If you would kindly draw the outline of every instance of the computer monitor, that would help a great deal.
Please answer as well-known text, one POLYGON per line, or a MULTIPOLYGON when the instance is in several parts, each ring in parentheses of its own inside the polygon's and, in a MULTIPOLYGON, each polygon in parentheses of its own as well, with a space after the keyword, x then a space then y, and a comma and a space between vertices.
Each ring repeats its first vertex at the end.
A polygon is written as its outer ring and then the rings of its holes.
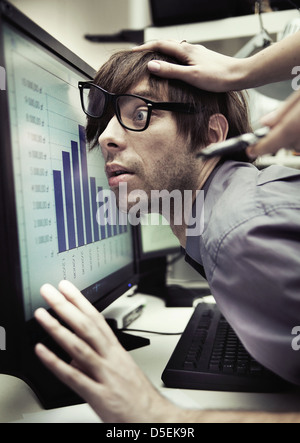
POLYGON ((172 26, 180 24, 185 24, 227 18, 227 17, 244 15, 253 13, 254 6, 254 2, 250 1, 230 0, 216 0, 213 2, 194 0, 187 0, 183 2, 180 0, 150 0, 151 9, 154 26, 172 26))
POLYGON ((201 285, 201 288, 187 288, 182 285, 172 285, 168 284, 168 271, 171 263, 184 257, 184 252, 182 249, 179 241, 172 231, 171 227, 165 218, 158 214, 151 214, 142 217, 140 225, 136 227, 135 237, 136 245, 136 252, 138 259, 138 266, 139 278, 138 291, 144 293, 156 296, 164 300, 167 307, 187 307, 193 305, 195 299, 211 294, 209 287, 201 285))
POLYGON ((81 108, 78 81, 94 79, 94 70, 7 2, 0 0, 0 64, 1 68, 0 115, 0 275, 1 279, 0 312, 1 343, 0 354, 0 372, 19 376, 30 384, 46 408, 75 403, 81 401, 59 383, 40 363, 33 353, 34 343, 40 339, 41 330, 33 318, 34 311, 44 304, 39 293, 42 284, 50 283, 56 286, 63 278, 73 282, 98 309, 102 310, 136 283, 136 276, 132 228, 124 222, 100 223, 96 216, 104 201, 97 197, 109 189, 104 169, 104 161, 99 150, 89 152, 85 138, 85 117, 81 108))
POLYGON ((139 238, 138 245, 139 250, 138 250, 140 258, 143 260, 160 257, 173 254, 179 254, 181 249, 180 243, 178 239, 174 234, 169 224, 165 218, 158 214, 150 214, 142 216, 141 219, 140 228, 137 233, 139 238))

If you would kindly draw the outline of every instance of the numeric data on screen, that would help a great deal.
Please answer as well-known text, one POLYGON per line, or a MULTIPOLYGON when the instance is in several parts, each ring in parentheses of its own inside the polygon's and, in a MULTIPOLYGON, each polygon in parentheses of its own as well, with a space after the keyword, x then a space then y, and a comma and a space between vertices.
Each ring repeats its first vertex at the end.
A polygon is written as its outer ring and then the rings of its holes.
POLYGON ((81 109, 78 87, 78 81, 85 79, 63 62, 7 26, 5 30, 5 54, 7 69, 7 77, 15 185, 15 189, 22 276, 26 315, 29 319, 33 312, 41 303, 39 292, 40 286, 47 282, 57 285, 60 280, 68 278, 82 290, 131 263, 133 259, 131 232, 127 227, 117 222, 112 226, 97 222, 96 215, 99 205, 96 198, 98 193, 109 189, 105 172, 105 167, 101 152, 96 149, 90 153, 85 140, 85 117, 81 109))

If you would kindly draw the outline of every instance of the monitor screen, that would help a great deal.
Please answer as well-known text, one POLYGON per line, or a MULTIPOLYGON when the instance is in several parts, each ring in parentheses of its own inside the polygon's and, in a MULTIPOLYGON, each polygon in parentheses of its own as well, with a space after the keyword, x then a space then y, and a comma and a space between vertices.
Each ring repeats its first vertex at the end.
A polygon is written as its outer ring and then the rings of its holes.
POLYGON ((180 252, 180 244, 178 239, 174 234, 167 220, 162 216, 158 214, 150 214, 147 216, 143 216, 139 229, 138 236, 139 250, 141 259, 145 259, 158 257, 180 252))
POLYGON ((139 259, 138 263, 139 277, 138 291, 147 294, 161 298, 165 303, 167 307, 192 307, 195 300, 212 293, 208 285, 188 288, 189 277, 185 277, 182 284, 178 283, 172 284, 169 278, 171 266, 177 261, 183 259, 184 253, 179 241, 173 233, 169 224, 163 216, 156 214, 151 214, 142 217, 142 223, 136 227, 136 243, 137 255, 139 259))
POLYGON ((132 229, 123 218, 115 217, 118 212, 111 204, 105 206, 109 186, 106 178, 104 161, 99 150, 90 151, 85 139, 85 116, 81 108, 78 81, 92 80, 95 74, 93 69, 7 2, 0 0, 0 223, 0 278, 2 283, 0 295, 0 329, 5 332, 5 343, 1 342, 0 369, 2 373, 13 374, 25 379, 33 388, 45 407, 55 407, 79 402, 40 363, 34 353, 34 345, 39 338, 40 331, 33 317, 34 311, 44 303, 40 295, 40 287, 47 282, 56 286, 64 278, 74 283, 99 310, 104 309, 136 282, 135 261, 132 229))
POLYGON ((46 281, 56 285, 61 279, 71 280, 80 290, 88 290, 87 295, 91 302, 96 302, 101 291, 105 294, 110 289, 108 283, 101 283, 105 278, 133 263, 133 256, 131 231, 127 226, 102 224, 96 218, 98 208, 97 194, 108 188, 104 167, 104 161, 99 149, 89 153, 85 138, 85 118, 81 108, 77 81, 88 79, 40 45, 10 25, 3 24, 3 40, 6 74, 16 206, 23 296, 26 319, 30 319, 37 307, 41 306, 40 288, 46 281))

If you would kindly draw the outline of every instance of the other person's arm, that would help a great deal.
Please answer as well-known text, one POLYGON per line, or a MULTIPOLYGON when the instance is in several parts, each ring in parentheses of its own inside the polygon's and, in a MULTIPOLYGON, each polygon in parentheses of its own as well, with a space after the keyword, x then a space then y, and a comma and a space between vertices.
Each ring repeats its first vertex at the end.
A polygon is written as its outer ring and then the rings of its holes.
POLYGON ((247 152, 250 157, 256 157, 262 155, 272 153, 270 154, 276 153, 279 149, 284 148, 300 152, 300 127, 299 123, 300 109, 300 90, 292 95, 278 110, 266 116, 261 121, 262 126, 268 126, 272 129, 269 134, 256 145, 248 149, 247 152))
MULTIPOLYGON (((172 41, 162 41, 152 42, 133 49, 137 51, 148 50, 156 50, 177 57, 184 65, 177 65, 155 60, 149 63, 148 67, 152 73, 162 77, 178 79, 191 84, 196 87, 214 92, 221 92, 254 88, 266 84, 285 80, 293 77, 292 71, 294 67, 300 65, 299 47, 300 43, 300 31, 246 59, 238 59, 226 56, 210 50, 200 45, 194 45, 172 41)), ((300 92, 297 92, 276 112, 262 120, 261 124, 269 126, 273 129, 268 136, 254 147, 249 148, 247 152, 250 157, 255 157, 266 154, 272 154, 283 148, 300 151, 300 127, 298 123, 300 107, 300 92)))
POLYGON ((196 87, 214 92, 224 92, 228 91, 248 89, 292 78, 292 70, 295 66, 300 65, 299 46, 300 48, 300 31, 278 42, 250 57, 243 59, 238 59, 233 57, 229 57, 210 50, 201 45, 193 45, 185 42, 181 43, 174 41, 154 41, 132 49, 136 51, 150 50, 162 52, 179 59, 184 65, 177 65, 155 60, 149 63, 148 67, 151 72, 161 77, 179 79, 196 87))

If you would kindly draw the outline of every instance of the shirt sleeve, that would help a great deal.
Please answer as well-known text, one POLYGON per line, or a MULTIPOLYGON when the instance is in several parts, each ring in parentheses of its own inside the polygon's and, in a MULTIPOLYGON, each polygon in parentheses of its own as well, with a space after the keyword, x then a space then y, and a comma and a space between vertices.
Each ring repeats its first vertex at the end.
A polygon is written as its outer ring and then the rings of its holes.
POLYGON ((233 328, 250 354, 263 365, 281 377, 293 383, 300 385, 300 352, 293 344, 294 336, 293 331, 300 330, 300 209, 287 208, 275 208, 267 214, 256 216, 231 229, 219 244, 211 280, 211 288, 221 311, 233 328))

